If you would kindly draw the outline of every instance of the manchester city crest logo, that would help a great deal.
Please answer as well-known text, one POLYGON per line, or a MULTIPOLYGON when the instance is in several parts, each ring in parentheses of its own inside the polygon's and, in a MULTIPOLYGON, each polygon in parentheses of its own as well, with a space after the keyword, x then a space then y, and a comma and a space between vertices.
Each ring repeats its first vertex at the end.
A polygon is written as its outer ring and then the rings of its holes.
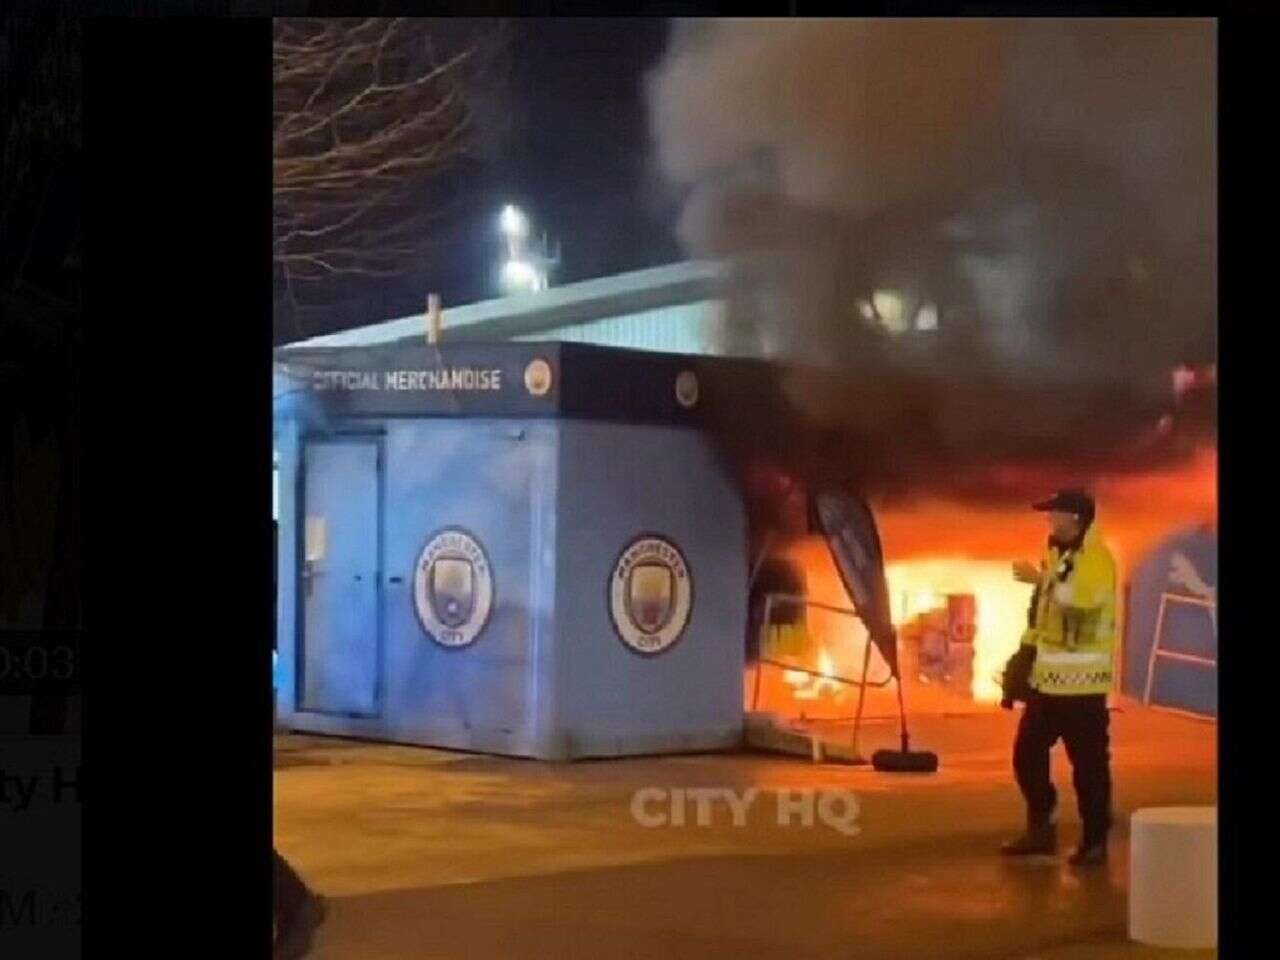
POLYGON ((527 391, 533 396, 541 397, 547 394, 551 389, 553 376, 552 370, 548 362, 541 358, 536 358, 529 363, 524 372, 524 380, 527 391))
POLYGON ((491 568, 481 545, 470 533, 459 528, 447 528, 432 535, 421 550, 415 569, 413 596, 416 611, 424 629, 433 641, 447 647, 463 647, 473 642, 486 625, 492 605, 493 589, 491 568))
POLYGON ((610 574, 609 595, 610 613, 613 624, 622 642, 639 654, 656 654, 665 651, 683 635, 690 619, 692 603, 692 581, 687 563, 679 548, 662 537, 647 535, 633 540, 623 551, 610 574))
POLYGON ((678 402, 681 406, 687 409, 694 407, 698 403, 700 392, 699 382, 696 374, 691 370, 684 370, 679 373, 675 381, 675 395, 678 402))

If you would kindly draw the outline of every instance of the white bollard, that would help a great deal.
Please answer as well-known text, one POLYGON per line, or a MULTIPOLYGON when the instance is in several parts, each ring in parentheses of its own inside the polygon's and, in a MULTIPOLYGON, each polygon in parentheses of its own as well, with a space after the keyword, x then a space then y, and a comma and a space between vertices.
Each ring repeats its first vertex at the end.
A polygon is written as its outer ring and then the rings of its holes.
POLYGON ((1131 818, 1129 912, 1129 937, 1135 941, 1154 946, 1189 949, 1208 949, 1217 947, 1217 807, 1153 807, 1136 811, 1131 818))

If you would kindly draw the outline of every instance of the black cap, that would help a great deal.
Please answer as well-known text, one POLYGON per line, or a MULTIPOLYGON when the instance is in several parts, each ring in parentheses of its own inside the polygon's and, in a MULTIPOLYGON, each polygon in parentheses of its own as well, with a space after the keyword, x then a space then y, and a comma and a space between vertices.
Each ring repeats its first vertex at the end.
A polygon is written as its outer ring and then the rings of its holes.
POLYGON ((1082 491, 1073 489, 1060 490, 1049 499, 1034 504, 1033 509, 1040 511, 1053 511, 1073 514, 1087 521, 1093 520, 1096 508, 1094 500, 1088 495, 1082 491))

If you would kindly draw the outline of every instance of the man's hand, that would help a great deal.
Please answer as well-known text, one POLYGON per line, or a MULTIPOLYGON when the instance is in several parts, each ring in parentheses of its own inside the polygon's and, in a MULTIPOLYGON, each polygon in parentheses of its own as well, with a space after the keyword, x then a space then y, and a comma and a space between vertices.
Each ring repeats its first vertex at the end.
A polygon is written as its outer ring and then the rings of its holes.
POLYGON ((1030 562, 1025 560, 1020 560, 1013 563, 1013 578, 1019 582, 1033 585, 1039 583, 1040 573, 1039 568, 1030 562))

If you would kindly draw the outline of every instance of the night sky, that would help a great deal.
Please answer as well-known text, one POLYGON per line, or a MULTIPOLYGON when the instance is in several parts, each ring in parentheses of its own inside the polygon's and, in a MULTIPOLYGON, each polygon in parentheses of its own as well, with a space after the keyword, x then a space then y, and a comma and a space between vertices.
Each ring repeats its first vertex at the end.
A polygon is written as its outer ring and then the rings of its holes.
POLYGON ((664 19, 547 19, 513 20, 504 94, 493 110, 498 129, 484 150, 423 189, 423 203, 446 201, 452 211, 422 270, 398 279, 369 280, 347 275, 308 284, 298 294, 307 307, 295 319, 287 308, 277 305, 274 337, 280 343, 422 311, 427 292, 440 292, 445 308, 500 295, 495 274, 503 252, 495 221, 502 204, 514 201, 529 214, 535 229, 561 241, 562 263, 551 282, 556 285, 677 261, 683 255, 671 232, 677 206, 664 187, 652 160, 643 94, 644 74, 661 56, 668 32, 664 19))

